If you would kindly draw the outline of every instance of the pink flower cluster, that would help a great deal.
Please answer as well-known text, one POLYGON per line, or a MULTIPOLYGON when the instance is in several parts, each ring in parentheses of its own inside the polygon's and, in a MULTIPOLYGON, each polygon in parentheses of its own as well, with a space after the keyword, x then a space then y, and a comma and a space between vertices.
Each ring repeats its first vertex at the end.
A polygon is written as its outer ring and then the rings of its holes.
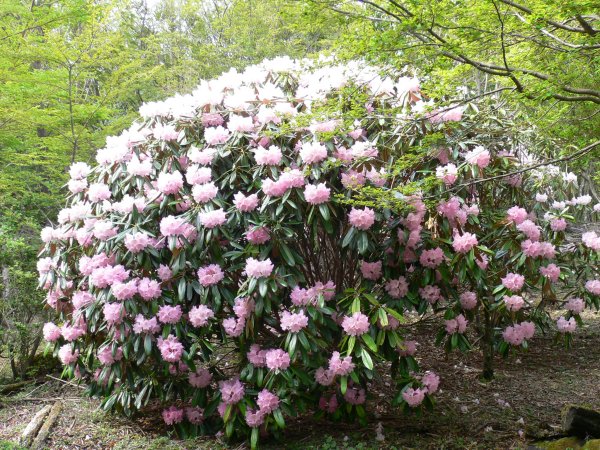
POLYGON ((251 257, 246 260, 245 272, 249 276, 257 278, 267 277, 270 276, 274 268, 274 266, 270 259, 266 259, 261 261, 251 257))
POLYGON ((557 321, 557 328, 560 333, 571 333, 575 331, 577 326, 576 320, 575 320, 574 316, 567 320, 562 315, 557 321))
POLYGON ((358 336, 367 333, 369 329, 369 318, 365 315, 360 312, 356 312, 349 316, 345 316, 342 322, 342 327, 347 334, 351 336, 358 336))
POLYGON ((522 345, 523 341, 528 340, 532 338, 535 332, 535 325, 531 322, 525 321, 512 326, 508 326, 504 331, 502 335, 504 340, 508 343, 514 346, 522 345))
POLYGON ((224 278, 224 274, 219 265, 215 264, 211 264, 200 268, 197 273, 200 284, 205 287, 211 286, 216 284, 220 282, 224 278))
POLYGON ((522 290, 525 282, 525 278, 523 275, 512 273, 508 273, 505 277, 501 279, 502 284, 505 288, 510 290, 514 292, 518 292, 522 290))
POLYGON ((281 329, 285 331, 289 331, 293 333, 297 333, 308 325, 308 318, 304 312, 300 311, 296 313, 292 313, 286 310, 281 313, 280 321, 281 329))
POLYGON ((367 207, 368 208, 360 209, 352 208, 349 214, 349 221, 351 225, 358 229, 363 230, 368 230, 375 222, 375 214, 373 210, 367 207))
POLYGON ((326 283, 318 282, 313 286, 308 288, 301 288, 297 286, 293 288, 290 297, 293 304, 297 306, 305 306, 311 304, 316 304, 319 296, 323 296, 324 301, 330 301, 335 295, 335 291, 336 287, 332 280, 326 283))
POLYGON ((468 324, 468 320, 461 314, 456 317, 457 318, 446 320, 445 323, 445 328, 447 333, 450 334, 457 333, 462 334, 466 331, 468 324))

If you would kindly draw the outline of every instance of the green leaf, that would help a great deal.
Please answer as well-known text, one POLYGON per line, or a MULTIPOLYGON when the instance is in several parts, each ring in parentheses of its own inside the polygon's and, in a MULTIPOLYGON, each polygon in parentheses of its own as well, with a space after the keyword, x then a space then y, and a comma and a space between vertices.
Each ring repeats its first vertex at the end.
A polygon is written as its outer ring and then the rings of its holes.
POLYGON ((361 356, 363 363, 367 369, 372 370, 374 366, 373 367, 373 362, 370 355, 367 350, 363 348, 361 352, 361 356))
POLYGON ((280 409, 278 409, 273 412, 273 415, 277 423, 280 428, 284 428, 285 426, 285 422, 284 418, 280 409))
POLYGON ((251 449, 253 450, 257 448, 258 446, 259 433, 259 429, 255 427, 255 428, 252 429, 250 443, 251 441, 251 449))
POLYGON ((356 233, 356 228, 352 227, 351 227, 346 234, 342 242, 342 248, 344 248, 348 246, 356 233))
POLYGON ((374 352, 377 352, 378 347, 377 346, 375 342, 373 340, 371 336, 367 333, 366 333, 362 335, 362 339, 367 346, 374 352))

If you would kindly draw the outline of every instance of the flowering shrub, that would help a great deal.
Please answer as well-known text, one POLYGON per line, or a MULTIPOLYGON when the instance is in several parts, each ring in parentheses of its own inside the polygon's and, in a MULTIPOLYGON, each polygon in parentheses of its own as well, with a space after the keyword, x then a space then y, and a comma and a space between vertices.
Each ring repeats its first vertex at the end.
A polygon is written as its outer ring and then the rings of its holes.
POLYGON ((554 285, 562 280, 573 286, 565 315, 556 325, 561 335, 570 336, 585 306, 599 303, 598 264, 573 265, 575 261, 598 261, 598 236, 591 234, 568 246, 563 240, 574 210, 585 207, 588 199, 567 197, 571 185, 551 173, 521 173, 479 184, 481 178, 507 175, 519 167, 519 157, 507 134, 471 131, 487 116, 461 107, 433 110, 424 105, 416 79, 381 77, 378 70, 356 63, 331 68, 281 58, 203 83, 192 94, 142 106, 143 121, 108 142, 98 153, 96 168, 79 162, 70 167, 70 203, 59 215, 59 226, 41 233, 46 245, 38 265, 41 285, 48 290, 47 303, 61 313, 63 324, 48 324, 43 332, 65 366, 65 374, 86 380, 90 394, 104 397, 104 408, 133 413, 155 398, 164 404, 163 420, 183 435, 213 432, 223 427, 227 436, 249 433, 254 447, 261 428, 273 432, 285 426, 285 418, 312 409, 336 418, 365 419, 364 405, 370 382, 389 360, 397 385, 394 402, 409 410, 431 405, 441 378, 433 372, 422 372, 415 358, 416 343, 409 339, 411 319, 429 310, 442 311, 445 321, 437 338, 449 349, 469 349, 469 333, 483 334, 488 367, 495 350, 506 354, 511 347, 526 346, 538 326, 548 326, 545 307, 554 296, 554 285), (548 198, 531 203, 534 190, 548 198))

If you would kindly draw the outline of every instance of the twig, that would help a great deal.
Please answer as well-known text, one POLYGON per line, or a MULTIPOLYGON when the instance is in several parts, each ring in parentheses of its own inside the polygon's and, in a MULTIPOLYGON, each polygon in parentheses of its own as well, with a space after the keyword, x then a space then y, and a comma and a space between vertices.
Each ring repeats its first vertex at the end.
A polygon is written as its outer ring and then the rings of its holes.
POLYGON ((56 381, 58 381, 64 384, 67 384, 76 387, 80 389, 85 389, 85 387, 79 385, 67 380, 63 380, 59 378, 49 375, 46 376, 56 381))

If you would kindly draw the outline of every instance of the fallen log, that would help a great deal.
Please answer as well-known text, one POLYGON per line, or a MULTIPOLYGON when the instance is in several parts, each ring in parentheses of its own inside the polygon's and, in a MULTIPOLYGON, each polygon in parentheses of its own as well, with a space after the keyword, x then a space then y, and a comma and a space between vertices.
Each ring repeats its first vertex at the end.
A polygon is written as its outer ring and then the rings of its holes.
POLYGON ((585 438, 590 437, 600 438, 600 413, 590 409, 572 406, 568 410, 566 414, 563 426, 566 435, 576 436, 585 438))
POLYGON ((31 382, 33 381, 30 380, 26 381, 21 381, 14 383, 4 385, 0 385, 0 394, 7 394, 19 390, 27 385, 33 383, 31 382))
POLYGON ((24 447, 29 447, 38 433, 46 417, 51 409, 51 405, 47 405, 37 412, 33 418, 29 423, 22 433, 19 440, 19 444, 24 447))
POLYGON ((52 427, 57 420, 60 414, 62 407, 62 401, 57 401, 51 408, 50 412, 47 418, 41 428, 39 432, 31 445, 31 449, 35 450, 39 450, 44 448, 44 443, 48 436, 52 427))

